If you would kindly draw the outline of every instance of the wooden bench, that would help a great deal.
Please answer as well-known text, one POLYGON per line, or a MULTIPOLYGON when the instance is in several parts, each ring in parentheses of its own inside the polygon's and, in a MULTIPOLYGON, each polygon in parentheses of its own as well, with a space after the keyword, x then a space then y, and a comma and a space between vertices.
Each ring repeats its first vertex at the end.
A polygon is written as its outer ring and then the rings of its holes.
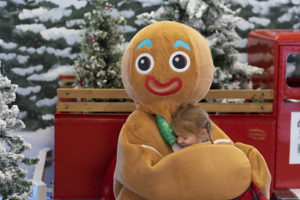
MULTIPOLYGON (((57 112, 131 112, 135 110, 135 106, 133 102, 89 102, 88 99, 130 99, 125 90, 123 89, 82 89, 62 88, 57 89, 57 94, 58 98, 64 99, 64 102, 58 102, 57 107, 57 112), (84 99, 84 101, 78 101, 74 102, 74 99, 79 99, 84 99), (70 99, 70 102, 66 101, 66 99, 70 99)), ((243 99, 246 101, 242 103, 234 103, 202 102, 198 104, 204 108, 207 112, 211 112, 242 113, 246 112, 251 113, 271 113, 273 110, 273 90, 209 90, 208 94, 206 95, 204 99, 243 99)))
MULTIPOLYGON (((56 92, 59 99, 57 105, 57 111, 55 115, 55 162, 54 199, 106 199, 113 200, 112 191, 112 176, 114 168, 115 156, 119 132, 131 112, 135 110, 135 106, 126 93, 124 89, 88 89, 60 88, 56 92), (91 102, 90 99, 100 99, 103 101, 91 102)), ((275 151, 275 138, 276 118, 273 113, 273 90, 210 90, 204 99, 209 102, 200 102, 199 105, 209 112, 212 120, 234 141, 240 141, 255 146, 264 156, 272 174, 274 173, 275 151), (240 103, 221 103, 220 100, 240 99, 240 103), (210 101, 217 99, 220 101, 214 102, 210 101)))

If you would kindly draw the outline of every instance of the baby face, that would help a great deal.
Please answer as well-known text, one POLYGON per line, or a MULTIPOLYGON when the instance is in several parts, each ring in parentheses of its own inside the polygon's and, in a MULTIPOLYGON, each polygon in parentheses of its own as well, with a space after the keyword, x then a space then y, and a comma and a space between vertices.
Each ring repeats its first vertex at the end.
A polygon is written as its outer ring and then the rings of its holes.
POLYGON ((199 133, 193 133, 188 131, 184 131, 176 132, 177 140, 177 142, 181 148, 184 148, 191 145, 208 141, 208 136, 207 131, 206 129, 202 129, 199 133))

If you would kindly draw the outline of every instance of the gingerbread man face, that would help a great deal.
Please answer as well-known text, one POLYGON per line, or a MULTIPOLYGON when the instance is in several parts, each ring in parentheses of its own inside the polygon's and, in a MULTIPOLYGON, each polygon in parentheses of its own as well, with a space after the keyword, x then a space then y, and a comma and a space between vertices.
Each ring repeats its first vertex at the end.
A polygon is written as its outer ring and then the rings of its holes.
POLYGON ((180 104, 185 103, 195 103, 205 96, 211 84, 213 76, 213 63, 208 45, 204 38, 195 30, 185 25, 175 22, 165 21, 153 24, 146 27, 136 34, 129 44, 123 56, 122 63, 122 76, 123 82, 127 91, 137 104, 144 105, 153 104, 159 104, 159 102, 167 101, 180 104))

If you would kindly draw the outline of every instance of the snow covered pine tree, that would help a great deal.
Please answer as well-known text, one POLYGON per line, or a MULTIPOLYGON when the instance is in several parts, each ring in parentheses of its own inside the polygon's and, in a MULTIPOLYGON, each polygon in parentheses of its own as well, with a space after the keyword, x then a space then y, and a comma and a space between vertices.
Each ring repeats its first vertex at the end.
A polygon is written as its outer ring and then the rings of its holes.
POLYGON ((157 11, 149 13, 144 13, 138 16, 138 18, 148 24, 164 20, 176 21, 190 26, 199 31, 209 42, 215 66, 215 75, 212 87, 214 89, 218 88, 227 89, 246 89, 251 88, 250 76, 258 73, 262 73, 261 69, 238 61, 238 52, 233 45, 235 41, 240 40, 240 38, 235 30, 237 21, 240 20, 236 12, 232 10, 225 4, 224 0, 167 0, 157 11))
POLYGON ((7 105, 14 101, 16 96, 15 92, 17 88, 17 85, 11 83, 11 82, 7 77, 3 77, 0 72, 0 196, 4 200, 28 200, 28 198, 31 194, 32 188, 32 182, 26 178, 27 173, 18 166, 22 163, 29 165, 33 165, 37 163, 39 159, 32 158, 28 158, 24 157, 23 152, 31 148, 30 145, 24 142, 23 139, 18 136, 11 136, 6 132, 9 130, 16 129, 20 129, 25 127, 24 123, 20 120, 16 118, 19 112, 18 106, 12 104, 11 108, 7 105))
POLYGON ((56 93, 56 89, 58 86, 58 78, 60 74, 74 74, 74 62, 80 55, 80 45, 82 38, 80 34, 82 31, 79 26, 83 21, 83 14, 92 9, 92 4, 85 0, 60 1, 58 0, 45 1, 33 0, 28 1, 20 0, 7 0, 5 1, 0 1, 0 58, 2 61, 2 74, 8 77, 11 81, 19 86, 16 92, 17 97, 15 101, 21 111, 19 116, 26 125, 26 130, 35 130, 48 127, 53 126, 57 100, 56 93))
POLYGON ((85 33, 81 48, 84 54, 84 58, 80 58, 75 62, 75 66, 77 83, 80 86, 92 88, 118 88, 122 87, 122 83, 120 75, 120 63, 122 54, 121 45, 124 41, 123 33, 118 28, 118 26, 125 21, 124 17, 116 16, 112 16, 110 12, 114 9, 114 6, 102 0, 97 0, 96 9, 86 13, 84 17, 85 22, 82 28, 85 29, 85 33))

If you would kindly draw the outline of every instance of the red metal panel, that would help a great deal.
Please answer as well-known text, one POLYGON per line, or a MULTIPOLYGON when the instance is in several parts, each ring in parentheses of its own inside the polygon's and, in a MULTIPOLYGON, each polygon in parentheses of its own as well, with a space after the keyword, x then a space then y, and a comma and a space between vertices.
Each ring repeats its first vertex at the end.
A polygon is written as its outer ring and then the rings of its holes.
POLYGON ((285 102, 285 99, 296 99, 300 100, 300 88, 292 88, 287 86, 286 79, 286 66, 287 56, 291 53, 300 53, 300 46, 281 46, 280 49, 280 59, 279 57, 280 66, 278 100, 278 119, 277 128, 278 134, 277 134, 276 157, 276 170, 275 177, 276 175, 275 185, 276 189, 299 188, 300 186, 300 164, 289 164, 290 146, 290 128, 291 112, 300 112, 300 103, 285 102))
MULTIPOLYGON (((300 88, 292 88, 287 86, 286 81, 286 67, 287 55, 290 53, 300 53, 300 30, 256 30, 249 33, 248 48, 248 58, 249 64, 264 68, 266 72, 261 76, 255 76, 253 79, 255 87, 267 88, 272 85, 274 92, 274 108, 273 115, 277 116, 276 151, 275 173, 273 178, 275 179, 275 189, 295 188, 300 186, 300 165, 297 164, 289 165, 290 133, 290 126, 291 112, 300 111, 300 104, 295 104, 283 101, 285 98, 296 99, 300 99, 300 88), (268 73, 272 71, 272 67, 274 70, 273 77, 268 73), (270 80, 273 80, 274 84, 270 84, 270 80)), ((294 85, 299 83, 293 83, 294 85)))
POLYGON ((118 138, 117 140, 121 128, 128 116, 128 114, 83 114, 57 113, 55 116, 55 157, 54 192, 54 199, 99 199, 102 180, 105 172, 115 154, 118 138))
MULTIPOLYGON (((258 149, 265 159, 271 174, 274 178, 275 148, 276 124, 276 119, 274 116, 265 114, 234 114, 230 115, 228 114, 224 115, 220 115, 210 115, 211 119, 235 142, 240 142, 251 145, 258 149)), ((274 187, 274 181, 272 181, 271 189, 275 188, 274 187)))

